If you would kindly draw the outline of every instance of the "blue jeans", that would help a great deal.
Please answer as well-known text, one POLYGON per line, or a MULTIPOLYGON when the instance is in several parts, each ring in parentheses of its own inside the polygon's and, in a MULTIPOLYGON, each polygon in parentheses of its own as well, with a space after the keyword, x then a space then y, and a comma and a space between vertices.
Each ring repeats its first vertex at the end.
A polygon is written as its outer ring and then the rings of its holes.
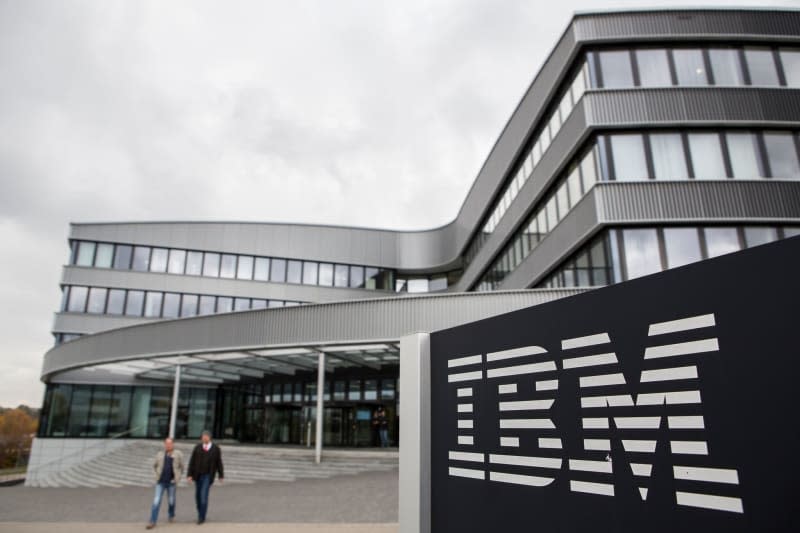
POLYGON ((155 487, 155 495, 152 506, 151 511, 150 523, 156 524, 164 491, 167 491, 168 497, 168 514, 170 518, 174 518, 175 514, 176 492, 176 483, 165 484, 157 483, 155 487))
POLYGON ((380 428, 379 431, 380 443, 381 447, 388 447, 389 445, 388 433, 388 429, 386 428, 380 428))
POLYGON ((210 474, 203 474, 195 479, 195 493, 198 516, 199 520, 203 521, 205 520, 208 507, 208 499, 210 486, 213 484, 212 478, 210 474))

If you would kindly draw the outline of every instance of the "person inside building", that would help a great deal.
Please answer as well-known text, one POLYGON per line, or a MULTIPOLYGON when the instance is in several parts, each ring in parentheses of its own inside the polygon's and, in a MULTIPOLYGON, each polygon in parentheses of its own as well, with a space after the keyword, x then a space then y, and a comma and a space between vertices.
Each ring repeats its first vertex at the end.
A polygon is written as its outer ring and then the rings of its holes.
POLYGON ((388 418, 384 407, 380 405, 375 415, 373 423, 377 429, 380 443, 380 447, 384 448, 389 446, 388 431, 388 418))
POLYGON ((164 442, 164 450, 157 453, 154 459, 153 466, 156 481, 155 494, 151 509, 150 519, 146 529, 151 529, 155 527, 160 509, 164 491, 168 496, 168 512, 169 522, 173 522, 175 517, 176 495, 177 482, 182 478, 184 467, 182 451, 175 449, 173 439, 167 438, 164 442))
POLYGON ((190 459, 188 470, 188 480, 195 483, 195 496, 198 515, 197 524, 205 523, 207 513, 210 488, 218 474, 220 483, 224 481, 224 470, 220 448, 212 442, 210 432, 205 429, 202 434, 200 443, 195 446, 190 459))

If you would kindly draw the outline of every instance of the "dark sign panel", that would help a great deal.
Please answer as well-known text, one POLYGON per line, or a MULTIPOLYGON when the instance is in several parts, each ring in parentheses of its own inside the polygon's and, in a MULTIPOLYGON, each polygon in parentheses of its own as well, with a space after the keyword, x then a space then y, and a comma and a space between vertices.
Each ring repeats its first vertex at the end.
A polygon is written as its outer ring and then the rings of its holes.
POLYGON ((800 482, 800 301, 800 237, 775 243, 433 334, 431 338, 431 456, 432 532, 502 531, 629 532, 722 531, 800 531, 797 501, 800 482))

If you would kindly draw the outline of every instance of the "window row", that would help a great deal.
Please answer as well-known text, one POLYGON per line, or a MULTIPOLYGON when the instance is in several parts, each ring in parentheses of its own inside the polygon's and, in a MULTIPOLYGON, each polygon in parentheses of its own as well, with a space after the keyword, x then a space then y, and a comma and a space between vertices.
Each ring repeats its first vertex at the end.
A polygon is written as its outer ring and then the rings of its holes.
POLYGON ((575 106, 586 90, 588 78, 588 71, 586 63, 581 63, 571 81, 547 120, 542 121, 544 125, 531 143, 531 148, 524 156, 518 166, 513 179, 506 185, 505 189, 484 224, 480 232, 473 240, 465 254, 465 264, 469 264, 497 226, 511 204, 532 174, 535 168, 575 106))
MULTIPOLYGON (((38 433, 39 437, 89 437, 100 438, 117 436, 151 438, 163 438, 168 435, 172 395, 172 387, 91 385, 49 384, 46 390, 38 433)), ((182 387, 179 394, 176 424, 176 438, 198 438, 205 429, 213 429, 215 413, 216 391, 210 389, 182 387)))
POLYGON ((591 88, 613 89, 637 87, 701 86, 777 86, 800 87, 800 48, 780 48, 761 46, 715 46, 711 47, 649 47, 608 50, 587 53, 591 88))
POLYGON ((567 168, 566 174, 556 181, 509 243, 476 285, 475 290, 482 291, 495 290, 509 273, 515 269, 550 231, 564 218, 597 181, 628 181, 706 179, 754 179, 767 178, 800 180, 800 137, 795 131, 705 130, 656 130, 651 132, 598 134, 587 150, 576 158, 567 168))
POLYGON ((71 264, 81 266, 208 277, 336 287, 362 288, 372 290, 393 290, 394 273, 390 270, 362 266, 253 256, 123 244, 103 243, 88 241, 73 241, 72 248, 71 264))
POLYGON ((79 286, 63 286, 61 311, 65 312, 99 314, 154 318, 177 318, 245 310, 295 306, 303 302, 220 296, 176 293, 170 292, 79 286))
MULTIPOLYGON (((397 386, 397 380, 393 378, 363 378, 354 377, 346 379, 334 378, 325 381, 323 401, 369 401, 394 400, 398 399, 397 386)), ((270 383, 248 385, 245 396, 245 406, 259 406, 265 404, 296 403, 314 403, 317 399, 317 381, 270 383)))
POLYGON ((678 226, 658 228, 631 228, 606 230, 575 254, 536 287, 541 288, 583 287, 602 286, 639 277, 781 239, 800 235, 800 226, 777 227, 773 226, 709 226, 697 227, 678 226))

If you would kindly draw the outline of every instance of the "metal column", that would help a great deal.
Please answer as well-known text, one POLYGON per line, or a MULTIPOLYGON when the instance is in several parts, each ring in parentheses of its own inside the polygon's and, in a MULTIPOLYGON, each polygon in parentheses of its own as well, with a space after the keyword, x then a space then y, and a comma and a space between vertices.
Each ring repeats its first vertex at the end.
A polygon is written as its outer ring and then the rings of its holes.
POLYGON ((175 375, 173 389, 172 402, 169 427, 169 438, 174 439, 175 437, 175 433, 177 417, 177 412, 179 395, 181 374, 181 366, 177 365, 175 369, 175 375))
POLYGON ((319 464, 321 461, 323 434, 324 393, 325 377, 325 352, 318 352, 318 368, 317 391, 316 414, 316 427, 315 450, 315 463, 319 464))

